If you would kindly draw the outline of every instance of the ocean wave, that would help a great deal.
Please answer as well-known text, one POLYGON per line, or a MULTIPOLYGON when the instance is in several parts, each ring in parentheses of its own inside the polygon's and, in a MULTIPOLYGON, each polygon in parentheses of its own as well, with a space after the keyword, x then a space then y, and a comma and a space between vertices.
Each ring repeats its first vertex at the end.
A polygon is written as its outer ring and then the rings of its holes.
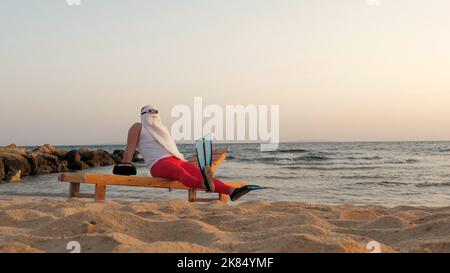
POLYGON ((353 160, 380 160, 383 158, 378 156, 374 156, 372 157, 348 157, 344 159, 353 160))
POLYGON ((283 158, 273 157, 260 157, 250 158, 244 157, 242 158, 235 158, 238 160, 244 162, 272 162, 277 161, 282 159, 283 158))
POLYGON ((374 176, 366 175, 355 175, 351 176, 340 176, 341 179, 352 179, 356 180, 373 179, 382 179, 385 177, 378 175, 372 175, 374 176))
POLYGON ((230 176, 226 175, 222 175, 221 174, 220 179, 225 180, 231 180, 238 179, 242 179, 242 177, 230 176))
POLYGON ((293 170, 312 170, 331 171, 336 171, 343 170, 341 171, 350 170, 370 170, 382 168, 383 167, 378 166, 374 166, 368 167, 370 166, 352 167, 314 167, 296 166, 283 166, 283 168, 293 170))
POLYGON ((421 161, 417 159, 408 159, 407 158, 406 163, 412 164, 413 163, 417 163, 421 161))
POLYGON ((268 175, 263 177, 266 179, 283 179, 288 180, 297 179, 300 177, 296 176, 282 176, 272 175, 268 175))
POLYGON ((411 164, 420 162, 420 160, 414 159, 389 159, 384 161, 385 164, 411 164))
POLYGON ((310 151, 311 150, 301 149, 285 149, 287 150, 282 150, 270 151, 273 153, 306 153, 310 151))
POLYGON ((386 186, 391 187, 395 186, 408 185, 408 183, 402 182, 386 181, 386 180, 384 181, 372 182, 368 181, 364 182, 358 182, 354 184, 357 185, 369 185, 386 186))
POLYGON ((331 159, 325 156, 313 155, 304 155, 306 156, 302 156, 294 158, 294 161, 322 161, 329 160, 331 159))
POLYGON ((448 182, 437 182, 425 183, 427 182, 423 183, 419 183, 414 186, 419 187, 450 187, 450 181, 448 182))

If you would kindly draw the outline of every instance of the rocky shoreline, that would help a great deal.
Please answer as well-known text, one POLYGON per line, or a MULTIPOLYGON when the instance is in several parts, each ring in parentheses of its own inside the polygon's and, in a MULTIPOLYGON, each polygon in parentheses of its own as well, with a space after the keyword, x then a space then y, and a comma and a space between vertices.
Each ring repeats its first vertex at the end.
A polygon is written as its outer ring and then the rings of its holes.
MULTIPOLYGON (((9 182, 18 182, 22 177, 79 170, 102 166, 109 166, 121 162, 123 156, 124 150, 115 150, 112 154, 106 151, 100 149, 92 151, 85 148, 70 151, 59 149, 51 145, 46 144, 31 151, 25 148, 19 147, 13 144, 4 147, 0 147, 0 181, 9 182)), ((142 162, 143 160, 136 151, 132 162, 142 162)))

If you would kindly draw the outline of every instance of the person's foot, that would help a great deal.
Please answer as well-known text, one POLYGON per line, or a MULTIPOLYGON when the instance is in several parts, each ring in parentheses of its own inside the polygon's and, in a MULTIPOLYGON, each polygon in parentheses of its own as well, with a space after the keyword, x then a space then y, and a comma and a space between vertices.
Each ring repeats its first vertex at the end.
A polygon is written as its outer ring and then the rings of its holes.
POLYGON ((209 192, 213 192, 215 191, 214 176, 213 171, 212 173, 211 167, 207 166, 205 166, 204 172, 206 177, 206 181, 204 181, 205 185, 205 190, 209 192))

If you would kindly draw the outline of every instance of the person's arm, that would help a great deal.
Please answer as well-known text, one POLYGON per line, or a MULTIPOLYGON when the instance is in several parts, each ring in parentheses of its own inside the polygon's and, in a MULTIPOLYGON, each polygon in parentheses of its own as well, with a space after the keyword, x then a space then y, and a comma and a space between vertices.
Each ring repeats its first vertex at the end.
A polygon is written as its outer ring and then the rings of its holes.
POLYGON ((127 146, 124 153, 123 159, 123 163, 131 163, 139 141, 139 138, 141 130, 141 125, 140 123, 136 123, 132 126, 131 126, 128 132, 127 142, 127 146))

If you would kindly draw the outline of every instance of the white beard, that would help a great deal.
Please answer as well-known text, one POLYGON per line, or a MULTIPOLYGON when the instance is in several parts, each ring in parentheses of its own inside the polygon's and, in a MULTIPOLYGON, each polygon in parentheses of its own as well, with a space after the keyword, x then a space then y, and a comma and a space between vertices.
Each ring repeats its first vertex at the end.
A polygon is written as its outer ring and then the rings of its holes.
POLYGON ((146 113, 141 116, 142 129, 145 130, 153 136, 158 143, 162 146, 171 154, 181 160, 185 161, 184 157, 179 151, 176 144, 168 130, 167 127, 162 124, 160 118, 158 114, 152 114, 146 113))

